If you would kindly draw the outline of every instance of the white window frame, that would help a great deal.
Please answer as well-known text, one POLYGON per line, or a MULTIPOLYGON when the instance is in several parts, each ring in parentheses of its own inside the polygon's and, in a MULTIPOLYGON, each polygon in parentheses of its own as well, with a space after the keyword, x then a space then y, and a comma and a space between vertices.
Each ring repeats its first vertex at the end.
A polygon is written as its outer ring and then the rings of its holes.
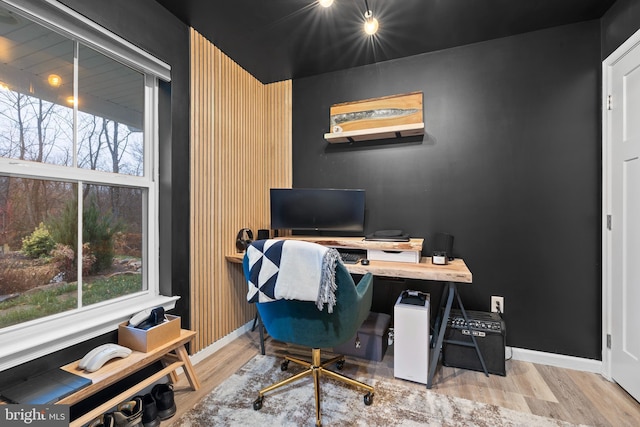
POLYGON ((146 308, 162 306, 167 310, 173 308, 179 297, 161 295, 159 289, 159 251, 158 194, 159 190, 158 167, 159 162, 158 153, 158 80, 170 81, 170 66, 54 0, 0 0, 3 5, 32 20, 121 62, 145 75, 144 95, 145 99, 144 142, 145 155, 144 176, 121 175, 78 168, 0 158, 0 173, 21 178, 52 179, 81 183, 90 183, 143 188, 148 191, 144 210, 149 213, 143 222, 147 238, 143 243, 145 290, 110 300, 1 329, 0 334, 0 371, 7 369, 117 329, 119 324, 128 320, 132 315, 146 308))

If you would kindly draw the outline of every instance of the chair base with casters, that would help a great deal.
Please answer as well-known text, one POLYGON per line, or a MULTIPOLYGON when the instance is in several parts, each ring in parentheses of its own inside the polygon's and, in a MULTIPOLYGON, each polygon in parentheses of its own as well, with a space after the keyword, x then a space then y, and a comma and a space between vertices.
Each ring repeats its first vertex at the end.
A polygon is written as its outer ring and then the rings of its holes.
POLYGON ((364 404, 368 406, 373 403, 374 391, 374 387, 325 368, 335 362, 338 369, 341 370, 345 361, 344 356, 341 355, 322 362, 320 349, 313 348, 312 351, 312 361, 310 362, 285 355, 285 360, 281 365, 281 370, 285 372, 288 368, 289 362, 293 362, 306 368, 305 370, 293 376, 265 388, 259 391, 259 396, 253 403, 254 410, 258 410, 262 408, 263 399, 265 394, 278 388, 289 384, 309 376, 313 376, 316 413, 316 425, 321 427, 320 394, 320 377, 325 376, 353 386, 365 389, 367 392, 364 396, 364 404))

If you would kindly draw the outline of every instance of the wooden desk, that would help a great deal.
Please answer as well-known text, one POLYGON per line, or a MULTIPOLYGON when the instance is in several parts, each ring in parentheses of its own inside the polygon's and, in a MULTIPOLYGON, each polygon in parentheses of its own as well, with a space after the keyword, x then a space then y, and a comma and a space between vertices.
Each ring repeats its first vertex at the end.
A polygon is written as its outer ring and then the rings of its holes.
POLYGON ((196 332, 182 329, 179 337, 149 352, 145 353, 134 351, 126 358, 112 360, 95 372, 89 373, 78 368, 78 360, 60 368, 67 371, 92 380, 92 384, 57 402, 57 404, 64 404, 73 405, 159 360, 163 362, 164 368, 116 396, 101 404, 97 407, 76 419, 70 422, 70 427, 78 427, 88 423, 101 414, 106 412, 118 404, 130 398, 162 378, 169 374, 174 383, 177 382, 176 370, 182 367, 193 391, 200 389, 200 385, 184 345, 193 339, 196 332))
MULTIPOLYGON (((474 347, 486 376, 489 376, 483 357, 477 344, 475 336, 471 334, 472 343, 444 340, 444 334, 455 297, 463 317, 468 324, 469 320, 457 289, 457 283, 472 284, 472 274, 463 260, 458 258, 451 261, 446 265, 434 265, 429 257, 421 257, 419 263, 413 263, 382 261, 370 261, 370 265, 354 264, 344 264, 348 271, 353 274, 362 274, 371 273, 375 276, 414 279, 442 282, 445 286, 439 307, 443 309, 436 318, 433 337, 436 341, 431 344, 432 354, 427 383, 427 388, 432 388, 432 382, 444 342, 451 342, 458 345, 474 347)), ((383 250, 422 250, 423 239, 413 239, 409 242, 390 242, 368 241, 360 237, 352 238, 294 236, 285 238, 308 241, 336 248, 378 249, 383 250)), ((226 260, 232 263, 243 263, 244 253, 237 253, 226 256, 226 260)), ((261 344, 263 340, 261 327, 261 344)))
MULTIPOLYGON (((472 274, 462 259, 456 259, 446 265, 434 265, 431 261, 431 257, 422 257, 419 264, 411 263, 407 263, 383 261, 370 261, 370 265, 352 264, 344 264, 347 270, 353 274, 365 274, 371 272, 374 276, 403 278, 462 283, 472 283, 472 274)), ((233 263, 243 263, 244 252, 235 254, 226 255, 226 260, 233 263)))
POLYGON ((282 237, 282 239, 293 240, 300 240, 314 243, 339 249, 364 249, 362 250, 372 249, 394 251, 422 251, 424 239, 420 238, 413 238, 408 241, 400 241, 396 242, 390 241, 383 241, 367 240, 363 237, 336 237, 314 236, 290 236, 282 237))

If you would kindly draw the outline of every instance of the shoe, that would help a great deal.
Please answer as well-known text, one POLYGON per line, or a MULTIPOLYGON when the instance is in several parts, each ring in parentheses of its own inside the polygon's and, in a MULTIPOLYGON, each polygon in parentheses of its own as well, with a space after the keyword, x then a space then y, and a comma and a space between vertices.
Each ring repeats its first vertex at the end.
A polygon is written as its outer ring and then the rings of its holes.
POLYGON ((142 396, 138 396, 142 401, 142 422, 144 427, 156 427, 160 425, 160 418, 158 414, 158 409, 154 397, 149 393, 142 396))
POLYGON ((142 420, 142 400, 140 397, 136 397, 131 400, 121 403, 117 406, 117 410, 111 413, 115 422, 115 427, 143 427, 142 420))
POLYGON ((151 394, 155 400, 158 411, 158 414, 161 420, 165 420, 172 417, 176 412, 176 406, 174 400, 173 386, 170 384, 161 383, 154 386, 151 391, 151 394))
POLYGON ((115 423, 113 418, 111 414, 110 413, 106 413, 101 415, 90 422, 87 426, 88 427, 115 427, 115 423))

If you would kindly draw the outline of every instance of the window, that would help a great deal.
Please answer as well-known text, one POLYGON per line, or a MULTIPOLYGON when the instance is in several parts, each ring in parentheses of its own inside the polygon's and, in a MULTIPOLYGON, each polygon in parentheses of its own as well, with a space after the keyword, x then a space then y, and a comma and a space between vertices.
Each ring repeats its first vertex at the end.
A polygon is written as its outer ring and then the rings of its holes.
POLYGON ((143 308, 160 305, 170 309, 177 299, 159 296, 157 278, 158 265, 157 236, 157 94, 158 78, 168 79, 168 66, 55 2, 21 1, 19 6, 3 0, 0 7, 0 339, 11 344, 0 351, 0 370, 116 328, 117 324, 143 308))

